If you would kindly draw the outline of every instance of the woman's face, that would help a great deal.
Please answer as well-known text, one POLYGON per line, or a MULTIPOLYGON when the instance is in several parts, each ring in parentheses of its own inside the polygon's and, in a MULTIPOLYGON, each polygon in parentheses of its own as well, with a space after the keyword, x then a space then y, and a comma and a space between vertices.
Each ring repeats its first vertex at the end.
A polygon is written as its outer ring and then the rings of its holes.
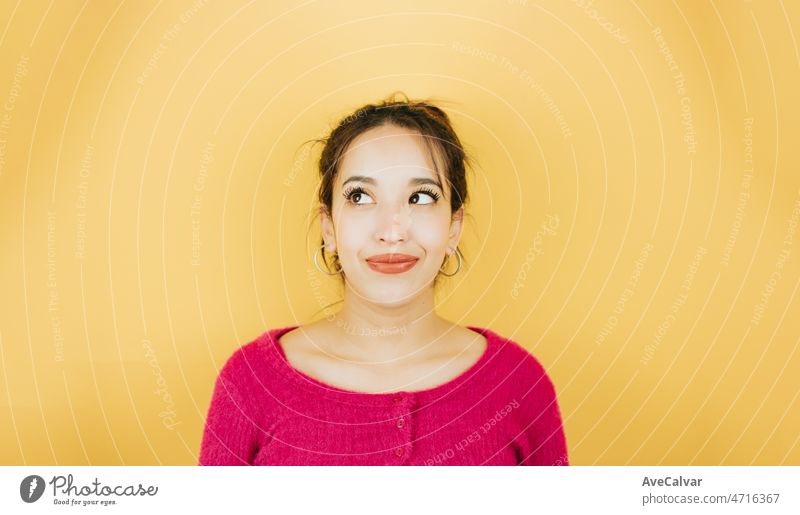
POLYGON ((337 251, 350 288, 368 301, 388 305, 397 305, 409 302, 430 287, 446 256, 454 252, 462 230, 463 208, 451 217, 449 192, 434 168, 427 146, 419 133, 392 125, 383 125, 366 131, 353 140, 340 161, 338 174, 333 186, 332 219, 321 209, 322 232, 328 252, 337 251))

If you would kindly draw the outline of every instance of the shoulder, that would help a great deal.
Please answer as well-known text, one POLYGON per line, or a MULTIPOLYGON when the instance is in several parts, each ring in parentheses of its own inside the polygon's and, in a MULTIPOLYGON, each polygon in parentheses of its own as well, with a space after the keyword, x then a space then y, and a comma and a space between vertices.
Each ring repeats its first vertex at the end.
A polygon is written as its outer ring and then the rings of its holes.
POLYGON ((555 395, 553 383, 543 364, 535 355, 519 342, 498 332, 488 329, 484 329, 484 334, 494 350, 498 365, 501 369, 501 373, 507 376, 513 386, 527 390, 535 388, 544 395, 555 395))
POLYGON ((252 389, 256 377, 264 377, 270 374, 264 374, 264 367, 268 365, 269 347, 270 338, 277 329, 270 329, 234 349, 227 357, 218 374, 218 382, 223 383, 227 386, 231 385, 240 392, 252 389))

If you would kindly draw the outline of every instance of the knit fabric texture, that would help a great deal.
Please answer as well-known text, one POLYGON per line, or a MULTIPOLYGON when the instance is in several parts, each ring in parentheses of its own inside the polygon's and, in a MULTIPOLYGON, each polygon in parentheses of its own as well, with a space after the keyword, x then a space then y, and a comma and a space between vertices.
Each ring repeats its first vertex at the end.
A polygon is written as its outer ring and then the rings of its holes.
POLYGON ((488 344, 484 354, 468 369, 452 380, 430 389, 389 393, 371 393, 352 391, 326 384, 294 368, 287 360, 279 338, 298 325, 272 329, 239 348, 230 356, 217 377, 204 428, 199 459, 201 465, 568 465, 567 446, 554 386, 541 364, 526 349, 488 329, 472 326, 466 327, 485 336, 488 344))

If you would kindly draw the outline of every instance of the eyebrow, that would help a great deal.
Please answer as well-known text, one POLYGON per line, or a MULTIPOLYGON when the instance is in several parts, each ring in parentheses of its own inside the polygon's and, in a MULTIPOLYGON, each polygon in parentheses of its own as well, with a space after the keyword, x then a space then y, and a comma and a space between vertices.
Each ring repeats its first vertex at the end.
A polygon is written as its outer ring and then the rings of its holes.
MULTIPOLYGON (((418 185, 429 184, 437 186, 440 190, 444 191, 441 185, 438 181, 425 177, 417 177, 409 180, 409 185, 418 185)), ((376 184, 376 180, 373 177, 358 175, 351 176, 343 182, 342 187, 350 182, 354 182, 356 181, 374 185, 376 184)))

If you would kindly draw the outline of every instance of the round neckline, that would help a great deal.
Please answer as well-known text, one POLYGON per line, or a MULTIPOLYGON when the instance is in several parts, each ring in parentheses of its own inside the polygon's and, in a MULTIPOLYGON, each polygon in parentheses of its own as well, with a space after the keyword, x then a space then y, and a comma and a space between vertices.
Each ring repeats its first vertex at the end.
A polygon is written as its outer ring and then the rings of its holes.
POLYGON ((394 405, 416 399, 419 403, 431 398, 442 397, 455 390, 482 369, 484 365, 490 361, 496 352, 498 347, 497 343, 499 336, 487 328, 469 325, 465 327, 485 337, 487 343, 486 348, 480 358, 468 368, 452 379, 439 385, 422 390, 373 393, 346 389, 329 384, 308 375, 290 364, 279 340, 281 336, 299 327, 299 325, 291 325, 269 330, 262 335, 263 341, 271 355, 268 361, 275 364, 275 369, 295 384, 317 395, 321 395, 344 403, 378 405, 394 405))

